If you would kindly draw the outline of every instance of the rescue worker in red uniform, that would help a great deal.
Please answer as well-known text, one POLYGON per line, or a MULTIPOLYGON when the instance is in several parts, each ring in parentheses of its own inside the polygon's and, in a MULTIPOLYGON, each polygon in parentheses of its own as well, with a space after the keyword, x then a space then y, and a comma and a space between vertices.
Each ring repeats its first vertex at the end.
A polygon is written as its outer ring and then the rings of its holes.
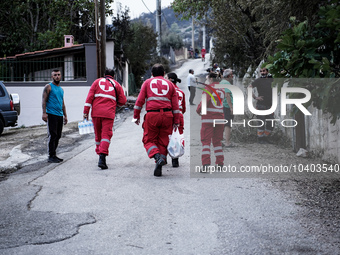
POLYGON ((203 47, 201 50, 202 61, 204 62, 205 61, 206 49, 203 47))
POLYGON ((165 72, 164 67, 160 64, 155 64, 152 68, 151 72, 153 77, 144 82, 134 107, 134 121, 138 126, 140 122, 140 113, 145 101, 147 114, 144 117, 143 127, 144 131, 143 136, 143 143, 149 158, 155 158, 156 164, 154 171, 154 176, 162 176, 162 166, 166 164, 167 148, 169 141, 169 135, 172 134, 173 127, 178 127, 179 123, 179 113, 178 98, 175 87, 169 80, 164 79, 165 72))
POLYGON ((218 75, 215 73, 210 73, 208 77, 209 85, 204 88, 207 90, 213 95, 214 99, 209 95, 205 92, 201 93, 206 95, 207 99, 207 115, 201 115, 202 103, 201 101, 196 110, 201 117, 202 123, 201 130, 202 153, 201 157, 203 168, 203 172, 207 172, 209 167, 211 164, 211 155, 210 148, 211 142, 213 145, 214 152, 216 159, 215 164, 219 166, 223 167, 224 161, 224 156, 222 146, 223 133, 224 129, 224 125, 220 124, 213 125, 214 123, 214 119, 219 119, 224 120, 223 105, 224 95, 224 91, 221 89, 216 89, 218 94, 221 99, 222 103, 219 100, 217 96, 213 90, 209 88, 209 86, 213 87, 220 82, 216 79, 218 75))
MULTIPOLYGON (((176 92, 177 92, 179 108, 180 112, 180 123, 178 129, 180 134, 183 134, 184 128, 184 119, 183 115, 186 111, 186 106, 185 95, 183 91, 177 86, 177 82, 181 83, 181 79, 179 79, 176 73, 169 73, 168 72, 167 77, 175 86, 176 92)), ((172 159, 172 166, 175 167, 179 167, 179 163, 178 158, 174 158, 176 159, 172 159)))
POLYGON ((91 113, 95 134, 96 149, 95 150, 99 157, 98 166, 102 169, 107 169, 108 167, 106 163, 106 157, 109 153, 109 147, 113 131, 112 132, 115 117, 116 107, 119 106, 123 106, 127 100, 122 87, 114 78, 115 73, 113 69, 107 69, 105 72, 105 77, 103 78, 96 79, 91 86, 84 107, 84 119, 88 119, 90 108, 92 108, 91 113))

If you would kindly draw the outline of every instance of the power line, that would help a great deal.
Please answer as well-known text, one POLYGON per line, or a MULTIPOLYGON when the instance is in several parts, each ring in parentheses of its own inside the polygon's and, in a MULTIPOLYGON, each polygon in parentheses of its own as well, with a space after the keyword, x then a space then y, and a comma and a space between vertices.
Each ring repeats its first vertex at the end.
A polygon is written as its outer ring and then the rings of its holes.
POLYGON ((170 26, 164 14, 164 12, 162 12, 162 16, 163 16, 169 28, 170 28, 170 26))
POLYGON ((141 0, 146 8, 148 9, 150 13, 152 13, 143 0, 141 0))
MULTIPOLYGON (((167 24, 169 28, 171 27, 168 22, 164 14, 164 12, 161 12, 161 17, 162 15, 167 24)), ((151 14, 153 14, 147 6, 143 0, 141 0, 146 8, 148 9, 151 14)))

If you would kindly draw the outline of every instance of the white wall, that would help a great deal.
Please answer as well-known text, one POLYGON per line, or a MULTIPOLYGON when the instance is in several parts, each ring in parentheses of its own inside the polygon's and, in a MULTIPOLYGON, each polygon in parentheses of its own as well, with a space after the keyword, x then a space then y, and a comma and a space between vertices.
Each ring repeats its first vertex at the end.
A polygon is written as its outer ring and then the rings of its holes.
MULTIPOLYGON (((7 87, 8 93, 18 93, 20 98, 21 109, 21 113, 18 119, 18 126, 31 126, 45 124, 42 118, 42 94, 44 87, 7 87)), ((71 122, 78 121, 82 120, 83 114, 83 109, 86 98, 90 87, 86 86, 87 87, 63 87, 61 82, 61 85, 64 90, 64 94, 66 109, 68 117, 68 121, 71 122)))
POLYGON ((129 96, 129 91, 128 87, 129 83, 128 81, 129 73, 129 65, 127 61, 126 62, 123 75, 124 79, 123 77, 123 82, 122 86, 124 90, 125 96, 129 96))
POLYGON ((334 125, 330 123, 331 118, 329 118, 329 114, 323 114, 321 110, 317 110, 316 108, 310 107, 309 110, 313 116, 306 118, 305 116, 306 128, 306 138, 307 146, 309 150, 321 153, 323 159, 330 162, 335 162, 340 163, 340 121, 338 120, 334 125))
POLYGON ((106 67, 108 68, 112 68, 110 69, 114 68, 114 42, 112 41, 107 41, 106 44, 106 67))

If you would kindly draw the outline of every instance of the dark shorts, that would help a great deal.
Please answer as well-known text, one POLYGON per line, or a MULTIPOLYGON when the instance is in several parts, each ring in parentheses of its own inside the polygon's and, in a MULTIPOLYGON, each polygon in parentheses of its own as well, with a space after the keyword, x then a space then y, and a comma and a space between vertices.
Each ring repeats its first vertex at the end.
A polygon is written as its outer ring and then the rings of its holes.
POLYGON ((234 115, 231 114, 231 112, 230 108, 223 107, 224 116, 225 120, 226 120, 229 122, 224 125, 230 127, 231 125, 230 126, 230 121, 234 119, 234 115))

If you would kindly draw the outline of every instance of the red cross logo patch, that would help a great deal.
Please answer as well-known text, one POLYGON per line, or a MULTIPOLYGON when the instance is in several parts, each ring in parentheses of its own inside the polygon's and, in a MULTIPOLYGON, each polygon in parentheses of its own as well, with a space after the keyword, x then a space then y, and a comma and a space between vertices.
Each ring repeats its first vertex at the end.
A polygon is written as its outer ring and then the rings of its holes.
POLYGON ((108 92, 112 91, 114 89, 111 83, 104 78, 102 78, 99 82, 99 86, 103 91, 108 92))
POLYGON ((153 79, 150 83, 150 88, 153 93, 157 95, 162 96, 166 95, 169 91, 169 85, 165 80, 159 79, 153 79))

